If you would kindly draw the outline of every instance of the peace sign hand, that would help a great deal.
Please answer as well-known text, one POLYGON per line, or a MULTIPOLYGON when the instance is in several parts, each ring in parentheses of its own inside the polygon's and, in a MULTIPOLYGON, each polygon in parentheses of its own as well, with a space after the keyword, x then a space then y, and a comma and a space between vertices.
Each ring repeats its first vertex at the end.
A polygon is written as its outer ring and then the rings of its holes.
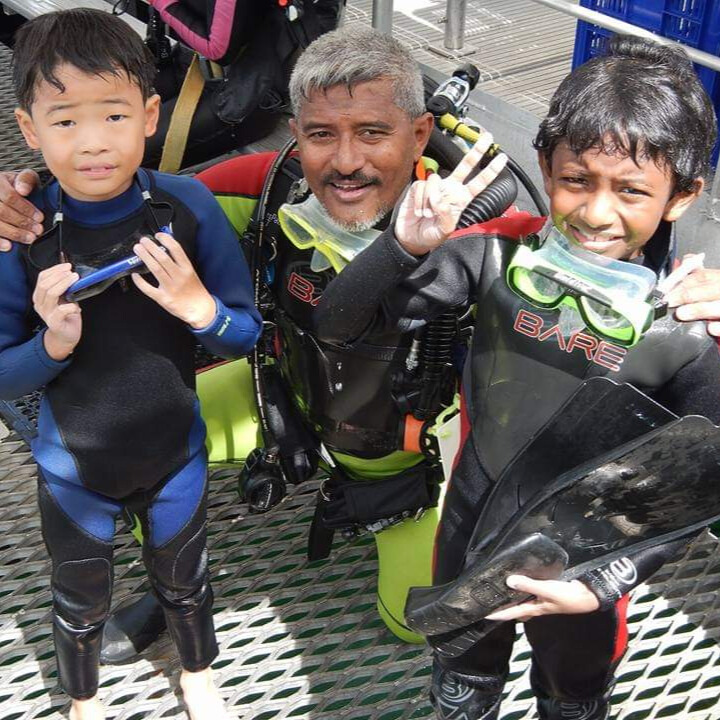
POLYGON ((471 181, 467 179, 493 143, 492 135, 484 131, 477 141, 449 176, 445 178, 433 173, 427 180, 414 182, 402 202, 395 223, 395 234, 403 248, 412 255, 421 256, 443 244, 455 229, 462 213, 472 200, 489 186, 504 168, 509 158, 501 152, 479 173, 471 181))

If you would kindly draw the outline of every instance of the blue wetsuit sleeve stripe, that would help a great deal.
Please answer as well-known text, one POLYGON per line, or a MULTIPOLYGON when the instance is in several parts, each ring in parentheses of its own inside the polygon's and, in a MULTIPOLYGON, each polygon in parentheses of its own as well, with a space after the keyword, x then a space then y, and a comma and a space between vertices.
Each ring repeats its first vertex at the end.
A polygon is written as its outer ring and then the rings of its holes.
POLYGON ((198 230, 196 240, 196 269, 205 286, 215 299, 217 308, 214 320, 205 328, 193 332, 210 352, 225 357, 236 357, 247 353, 254 347, 262 326, 260 315, 254 307, 252 287, 249 271, 237 237, 224 213, 210 191, 197 181, 192 181, 193 198, 188 204, 198 217, 198 230))
POLYGON ((37 389, 53 380, 71 361, 55 362, 46 352, 43 341, 44 331, 33 335, 29 330, 27 321, 30 295, 26 273, 17 247, 9 252, 0 254, 0 399, 13 400, 37 389))

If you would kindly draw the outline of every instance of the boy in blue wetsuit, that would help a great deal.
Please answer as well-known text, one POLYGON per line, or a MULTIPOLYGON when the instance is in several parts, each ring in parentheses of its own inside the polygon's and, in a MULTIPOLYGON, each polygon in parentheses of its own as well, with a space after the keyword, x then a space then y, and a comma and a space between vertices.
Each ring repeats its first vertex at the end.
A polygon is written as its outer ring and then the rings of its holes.
POLYGON ((52 563, 54 641, 61 685, 72 698, 71 719, 104 718, 97 694, 100 641, 111 598, 114 521, 124 506, 140 518, 146 540, 143 553, 152 586, 162 606, 183 667, 180 683, 192 720, 226 717, 208 667, 217 654, 206 554, 206 480, 205 431, 195 393, 194 348, 198 339, 213 353, 232 358, 252 349, 262 324, 253 304, 249 274, 234 233, 212 195, 197 181, 139 169, 146 138, 156 130, 159 98, 151 89, 154 68, 139 37, 120 19, 101 11, 74 10, 41 16, 22 27, 15 45, 14 81, 19 103, 16 117, 29 146, 41 151, 55 179, 33 197, 48 219, 45 235, 31 248, 18 248, 0 257, 0 397, 12 399, 45 385, 33 453, 39 469, 39 499, 43 533, 52 563), (146 275, 132 274, 77 302, 66 300, 66 292, 85 273, 136 255, 146 275))
MULTIPOLYGON (((594 318, 572 308, 531 303, 558 292, 557 285, 510 286, 508 270, 525 249, 518 244, 557 234, 593 267, 614 267, 613 300, 621 279, 639 265, 656 283, 673 271, 676 250, 673 225, 700 195, 717 131, 713 108, 685 54, 638 38, 617 38, 610 43, 608 56, 595 58, 571 73, 556 91, 535 142, 552 213, 548 220, 519 212, 452 234, 463 208, 481 187, 468 178, 492 140, 484 136, 450 176, 413 184, 387 230, 327 287, 317 309, 319 338, 345 345, 392 328, 412 329, 472 297, 477 305, 476 324, 463 378, 463 440, 444 502, 436 543, 435 584, 452 583, 464 569, 466 556, 501 527, 505 518, 485 512, 492 488, 507 489, 500 479, 527 442, 547 423, 587 378, 602 376, 634 385, 679 416, 700 414, 720 423, 717 395, 720 373, 717 345, 701 326, 678 323, 670 314, 630 337, 616 334, 630 329, 625 317, 607 313, 607 302, 594 318)), ((517 575, 508 577, 508 585, 534 598, 486 616, 502 622, 458 656, 436 653, 430 694, 439 720, 497 720, 516 630, 514 622, 522 621, 533 651, 531 678, 540 720, 608 720, 614 672, 627 646, 627 593, 646 579, 683 546, 687 538, 632 552, 622 559, 592 568, 573 581, 537 580, 517 575)), ((597 296, 597 286, 574 284, 581 301, 597 296)), ((682 488, 684 468, 678 461, 677 484, 682 488)), ((429 637, 430 646, 441 647, 441 641, 429 637)), ((507 500, 522 504, 519 494, 507 500)), ((568 446, 569 459, 578 450, 568 446)))

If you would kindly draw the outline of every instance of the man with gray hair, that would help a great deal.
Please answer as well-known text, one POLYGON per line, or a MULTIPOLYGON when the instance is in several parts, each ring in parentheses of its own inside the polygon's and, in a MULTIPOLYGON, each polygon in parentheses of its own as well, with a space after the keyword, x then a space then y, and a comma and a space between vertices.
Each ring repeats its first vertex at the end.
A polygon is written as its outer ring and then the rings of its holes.
POLYGON ((297 140, 306 179, 315 196, 334 220, 351 231, 371 228, 391 211, 407 184, 429 138, 433 120, 426 111, 422 79, 417 64, 403 46, 389 36, 365 28, 332 32, 318 38, 298 60, 289 85, 293 114, 290 126, 297 140))

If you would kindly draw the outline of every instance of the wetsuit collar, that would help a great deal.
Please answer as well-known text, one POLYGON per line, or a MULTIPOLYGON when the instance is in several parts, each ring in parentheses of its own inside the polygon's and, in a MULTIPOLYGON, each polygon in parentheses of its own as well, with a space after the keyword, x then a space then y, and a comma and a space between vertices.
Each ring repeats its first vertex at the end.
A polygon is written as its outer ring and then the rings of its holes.
MULTIPOLYGON (((137 210, 143 203, 142 190, 152 189, 149 173, 144 170, 139 169, 130 187, 119 195, 108 200, 95 202, 76 200, 64 191, 62 201, 64 217, 85 226, 108 225, 123 219, 137 210)), ((48 206, 57 211, 60 188, 58 181, 54 180, 46 189, 45 198, 48 206)))
POLYGON ((672 266, 676 253, 676 234, 674 224, 666 221, 662 220, 655 233, 643 248, 643 253, 637 258, 638 262, 654 271, 660 280, 672 271, 672 266))

